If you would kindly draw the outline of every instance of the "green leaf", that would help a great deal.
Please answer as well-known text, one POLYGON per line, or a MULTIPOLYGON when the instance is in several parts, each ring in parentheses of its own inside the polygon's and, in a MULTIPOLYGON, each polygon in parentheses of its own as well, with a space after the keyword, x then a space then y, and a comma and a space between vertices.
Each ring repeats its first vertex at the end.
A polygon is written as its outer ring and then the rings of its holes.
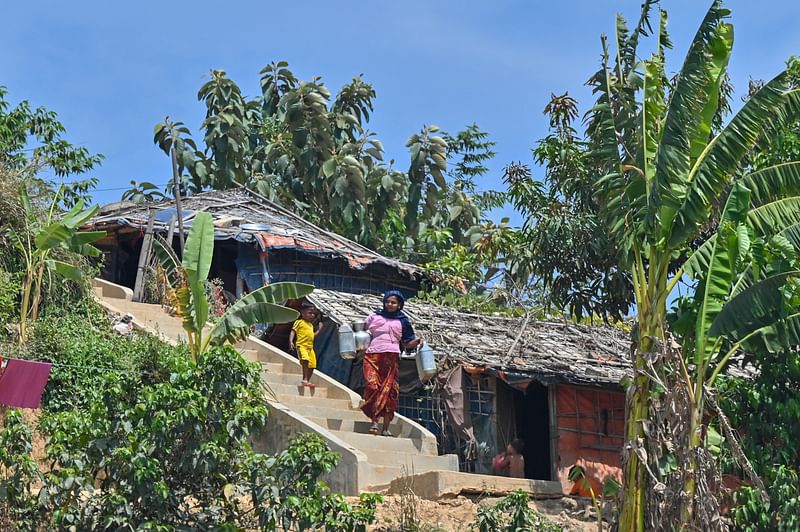
POLYGON ((52 224, 51 224, 38 233, 35 238, 35 242, 38 249, 44 251, 64 244, 71 237, 72 231, 61 223, 57 222, 52 224))
POLYGON ((180 260, 165 239, 158 235, 154 235, 153 240, 153 245, 152 250, 159 263, 164 270, 168 282, 172 288, 177 288, 180 282, 179 278, 183 269, 180 260))
POLYGON ((69 245, 70 249, 75 250, 87 244, 98 241, 107 235, 107 231, 88 231, 86 232, 79 232, 75 233, 71 236, 69 245))
POLYGON ((604 482, 602 489, 602 497, 614 497, 622 490, 622 485, 618 482, 612 477, 607 477, 604 482))
POLYGON ((299 315, 295 310, 280 305, 289 299, 299 299, 311 293, 314 289, 313 285, 288 282, 281 282, 265 286, 244 296, 231 306, 225 313, 214 325, 209 334, 209 343, 218 344, 246 337, 253 325, 260 323, 285 323, 296 320, 299 315))
POLYGON ((96 205, 84 211, 83 208, 83 200, 79 200, 77 204, 61 219, 61 223, 71 230, 84 224, 96 214, 99 210, 99 206, 96 205))
POLYGON ((336 170, 336 160, 333 158, 326 160, 322 165, 322 172, 325 177, 330 177, 334 175, 336 170))
POLYGON ((210 270, 213 253, 214 241, 214 229, 212 216, 204 211, 196 214, 190 231, 185 243, 183 262, 183 267, 189 276, 190 284, 202 283, 206 280, 210 270))
MULTIPOLYGON (((712 47, 719 35, 721 22, 726 13, 719 0, 714 0, 689 48, 675 88, 672 93, 656 158, 656 169, 654 187, 660 204, 658 218, 661 230, 661 240, 669 242, 674 220, 686 196, 690 183, 690 171, 694 162, 692 144, 702 133, 704 112, 713 99, 713 88, 719 80, 713 78, 714 71, 718 66, 712 47)), ((699 223, 698 219, 692 218, 692 223, 699 223)))
POLYGON ((800 162, 789 162, 768 167, 751 173, 740 180, 751 190, 751 203, 754 208, 790 196, 800 196, 800 162))
POLYGON ((790 277, 796 277, 800 274, 797 270, 774 275, 753 284, 728 301, 712 322, 709 331, 709 336, 729 336, 737 340, 779 318, 784 304, 784 297, 781 289, 790 277))
POLYGON ((696 324, 694 361, 698 366, 708 360, 712 346, 708 339, 711 335, 710 331, 711 323, 721 311, 733 283, 735 272, 735 259, 738 255, 738 243, 733 253, 729 246, 737 243, 720 237, 720 232, 725 231, 728 224, 740 224, 744 221, 749 203, 749 191, 742 183, 736 182, 729 196, 720 221, 720 229, 714 242, 709 263, 709 268, 704 280, 702 293, 694 295, 701 297, 699 310, 696 324))
POLYGON ((48 268, 52 271, 68 279, 75 281, 80 281, 83 277, 82 273, 79 268, 67 263, 61 261, 49 259, 46 262, 48 268))
POLYGON ((190 282, 191 298, 191 302, 190 307, 195 333, 200 333, 208 321, 209 307, 208 297, 206 291, 205 283, 202 281, 190 282))
POLYGON ((795 313, 760 328, 753 332, 750 337, 743 343, 743 347, 751 352, 759 352, 780 353, 789 349, 800 345, 800 313, 795 313))
POLYGON ((695 233, 707 219, 710 211, 710 199, 718 197, 729 183, 744 157, 753 150, 759 140, 774 134, 783 125, 788 124, 800 118, 800 90, 792 88, 790 77, 785 70, 768 83, 747 101, 719 135, 712 140, 705 152, 692 169, 690 177, 691 189, 686 195, 678 211, 671 232, 671 243, 681 242, 695 233))
POLYGON ((795 197, 789 197, 768 203, 751 210, 748 214, 748 223, 759 235, 773 235, 780 232, 790 226, 800 223, 800 196, 795 197))

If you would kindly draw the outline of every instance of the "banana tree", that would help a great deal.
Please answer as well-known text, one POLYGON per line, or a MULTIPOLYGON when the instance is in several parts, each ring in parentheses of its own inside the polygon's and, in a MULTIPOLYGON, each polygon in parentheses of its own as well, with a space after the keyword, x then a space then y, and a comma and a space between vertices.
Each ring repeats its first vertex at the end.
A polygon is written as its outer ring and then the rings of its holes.
POLYGON ((83 277, 80 269, 72 264, 60 259, 59 252, 71 252, 86 256, 97 257, 102 253, 90 244, 106 236, 105 231, 78 231, 79 227, 96 214, 98 206, 84 209, 84 203, 81 199, 67 214, 59 218, 58 206, 64 189, 63 185, 57 190, 44 216, 32 203, 25 182, 20 185, 19 193, 23 214, 22 224, 18 229, 10 228, 9 233, 10 239, 21 255, 24 265, 24 275, 21 290, 21 299, 19 333, 19 342, 24 343, 27 339, 29 320, 37 320, 42 296, 42 291, 45 274, 56 275, 79 282, 83 277))
POLYGON ((211 345, 230 343, 247 337, 252 326, 259 323, 285 323, 293 321, 299 316, 298 312, 282 305, 289 299, 298 299, 313 292, 313 285, 301 283, 284 282, 268 285, 249 293, 230 306, 224 314, 208 327, 209 303, 206 291, 206 284, 212 261, 214 242, 214 228, 211 214, 200 212, 195 217, 184 248, 183 261, 179 260, 170 246, 162 237, 154 238, 154 252, 163 270, 167 282, 170 287, 171 303, 182 322, 183 327, 187 334, 187 341, 194 359, 211 345))
MULTIPOLYGON (((595 155, 608 163, 608 173, 597 185, 606 225, 622 251, 625 266, 630 270, 635 294, 637 324, 633 362, 633 379, 628 392, 623 496, 620 517, 621 530, 645 530, 648 486, 652 474, 645 448, 651 406, 656 409, 659 390, 652 386, 653 378, 667 371, 660 355, 666 336, 667 297, 701 257, 683 266, 679 262, 710 222, 715 206, 724 203, 735 179, 749 179, 736 189, 722 220, 724 226, 738 221, 741 208, 754 229, 784 227, 800 221, 800 183, 790 166, 778 166, 760 174, 742 178, 744 159, 759 141, 772 135, 778 127, 800 118, 800 95, 794 63, 753 95, 724 127, 720 124, 720 96, 733 43, 733 28, 726 20, 731 12, 714 0, 692 42, 674 86, 666 80, 663 52, 670 44, 666 29, 667 16, 663 10, 652 57, 643 61, 636 56, 639 40, 650 33, 649 12, 655 3, 647 1, 636 29, 630 32, 620 17, 616 35, 617 53, 613 61, 605 44, 601 69, 590 81, 599 99, 590 113, 588 132, 595 155), (766 203, 749 211, 741 196, 757 188, 766 203)), ((702 406, 708 367, 723 341, 711 335, 710 328, 731 288, 732 276, 721 271, 725 257, 717 245, 704 275, 703 307, 698 318, 695 352, 684 354, 692 368, 696 362, 698 369, 686 379, 693 404, 702 406)), ((667 526, 688 526, 693 520, 696 463, 684 463, 687 495, 681 502, 680 523, 667 526)), ((699 415, 691 423, 694 428, 691 445, 699 446, 699 415)), ((706 246, 699 252, 708 257, 710 248, 706 246)), ((720 360, 711 374, 716 379, 720 360)))

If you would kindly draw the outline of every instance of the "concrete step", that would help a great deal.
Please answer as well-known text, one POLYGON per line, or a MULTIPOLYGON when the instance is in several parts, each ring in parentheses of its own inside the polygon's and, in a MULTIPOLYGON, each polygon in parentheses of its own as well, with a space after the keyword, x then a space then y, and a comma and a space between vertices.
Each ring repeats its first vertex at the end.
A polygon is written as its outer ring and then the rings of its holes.
POLYGON ((367 484, 371 486, 389 484, 393 480, 400 477, 405 473, 410 475, 410 472, 405 471, 401 466, 393 466, 370 464, 368 470, 367 477, 368 475, 367 484))
MULTIPOLYGON (((284 364, 275 362, 261 362, 262 370, 267 374, 271 375, 293 373, 295 373, 291 371, 287 371, 284 364)), ((295 374, 300 375, 299 371, 295 374)))
POLYGON ((409 438, 387 437, 376 435, 357 433, 347 431, 331 430, 332 433, 344 441, 362 450, 372 449, 389 451, 399 453, 421 453, 418 442, 409 438))
POLYGON ((310 388, 299 386, 299 377, 297 384, 264 383, 278 396, 279 399, 284 396, 298 396, 324 398, 328 398, 329 389, 321 387, 310 388))
MULTIPOLYGON (((318 425, 329 430, 340 430, 344 432, 358 432, 362 434, 367 434, 372 423, 367 417, 362 414, 363 419, 354 419, 349 416, 344 418, 328 417, 318 417, 314 415, 318 409, 309 408, 306 414, 297 413, 306 417, 318 425)), ((400 434, 401 423, 396 419, 389 424, 389 431, 400 436, 407 437, 409 434, 400 434)))
POLYGON ((421 454, 417 452, 398 452, 381 449, 367 448, 360 449, 366 454, 370 464, 379 465, 405 467, 411 473, 419 473, 434 470, 458 470, 458 460, 456 455, 430 456, 421 454))
POLYGON ((318 396, 307 396, 282 394, 284 395, 279 396, 279 401, 295 411, 300 415, 304 415, 298 408, 303 407, 322 408, 327 407, 347 411, 350 407, 351 402, 346 399, 336 399, 318 396))
MULTIPOLYGON (((280 373, 267 372, 263 372, 264 379, 270 382, 285 384, 295 384, 302 379, 301 373, 299 371, 296 373, 284 371, 280 373)), ((324 387, 327 385, 322 381, 313 376, 311 381, 319 387, 324 387)))

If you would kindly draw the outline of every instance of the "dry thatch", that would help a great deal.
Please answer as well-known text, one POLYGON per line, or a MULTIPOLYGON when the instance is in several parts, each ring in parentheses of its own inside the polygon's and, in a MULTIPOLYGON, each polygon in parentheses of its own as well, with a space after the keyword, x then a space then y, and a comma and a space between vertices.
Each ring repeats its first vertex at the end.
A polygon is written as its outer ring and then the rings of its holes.
MULTIPOLYGON (((558 382, 609 387, 616 386, 624 375, 630 372, 628 354, 630 347, 629 335, 621 330, 608 327, 591 327, 563 321, 543 321, 459 312, 449 308, 410 300, 403 309, 414 324, 417 334, 428 341, 439 358, 447 358, 471 365, 527 374, 544 383, 558 382)), ((361 320, 381 303, 379 297, 367 295, 356 295, 334 291, 317 289, 309 298, 333 321, 341 323, 361 320)))
MULTIPOLYGON (((191 227, 191 221, 195 212, 208 212, 214 217, 216 239, 233 239, 258 245, 262 250, 291 249, 322 257, 343 257, 353 269, 362 269, 371 264, 376 263, 391 267, 407 276, 419 275, 419 270, 415 266, 385 257, 355 242, 319 227, 252 191, 242 188, 220 191, 212 191, 193 195, 183 199, 182 204, 185 231, 191 227)), ((126 226, 142 230, 146 227, 150 210, 158 212, 154 226, 155 232, 163 234, 167 232, 170 220, 174 213, 174 201, 170 200, 152 204, 122 202, 106 206, 86 226, 100 231, 126 226)))

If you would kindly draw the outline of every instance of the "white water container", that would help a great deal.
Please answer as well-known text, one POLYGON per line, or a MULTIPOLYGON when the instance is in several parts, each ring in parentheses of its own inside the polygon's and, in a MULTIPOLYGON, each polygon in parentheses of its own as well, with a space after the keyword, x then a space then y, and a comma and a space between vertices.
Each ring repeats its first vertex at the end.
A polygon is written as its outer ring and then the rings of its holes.
POLYGON ((437 368, 433 349, 425 342, 423 342, 418 350, 415 358, 420 381, 425 382, 431 379, 437 373, 437 368))
POLYGON ((340 326, 338 331, 339 345, 339 353, 342 358, 348 360, 353 360, 356 356, 356 351, 355 338, 353 330, 349 324, 345 323, 340 326))
POLYGON ((367 331, 365 322, 353 322, 355 345, 357 352, 365 352, 368 348, 372 338, 369 332, 367 331))

